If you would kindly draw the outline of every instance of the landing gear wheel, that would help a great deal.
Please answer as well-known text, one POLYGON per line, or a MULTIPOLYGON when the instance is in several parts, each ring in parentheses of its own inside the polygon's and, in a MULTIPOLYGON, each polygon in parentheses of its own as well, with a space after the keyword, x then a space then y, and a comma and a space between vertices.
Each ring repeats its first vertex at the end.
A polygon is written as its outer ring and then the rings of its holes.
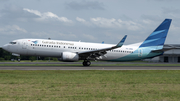
POLYGON ((90 66, 91 64, 91 62, 87 60, 84 60, 83 65, 84 66, 90 66))

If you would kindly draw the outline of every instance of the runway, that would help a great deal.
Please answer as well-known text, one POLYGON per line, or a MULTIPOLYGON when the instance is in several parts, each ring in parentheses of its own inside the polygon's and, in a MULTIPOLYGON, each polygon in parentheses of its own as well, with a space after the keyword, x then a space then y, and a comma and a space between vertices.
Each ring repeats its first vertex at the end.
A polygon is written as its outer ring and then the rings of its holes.
MULTIPOLYGON (((92 64, 103 64, 103 66, 91 66, 87 67, 81 66, 77 66, 76 64, 82 64, 81 62, 71 62, 73 63, 65 62, 0 62, 0 64, 23 64, 21 65, 28 64, 66 64, 64 65, 69 64, 75 64, 74 66, 71 65, 71 66, 41 66, 0 66, 0 70, 180 70, 180 66, 114 66, 114 64, 117 64, 118 62, 92 62, 92 64), (107 65, 109 66, 106 66, 107 65), (110 66, 111 65, 113 66, 110 66)), ((143 63, 136 62, 138 63, 134 62, 120 62, 118 63, 120 64, 160 64, 158 63, 144 63, 142 62, 143 63)), ((165 65, 168 64, 170 63, 166 63, 165 65)))
POLYGON ((127 66, 120 67, 116 66, 110 67, 109 66, 105 67, 104 66, 86 67, 70 66, 54 67, 55 66, 51 67, 52 66, 48 67, 42 66, 41 68, 40 66, 36 67, 27 66, 19 67, 19 66, 17 67, 13 66, 15 67, 9 66, 2 66, 4 67, 0 67, 0 70, 180 70, 180 67, 153 67, 155 66, 151 67, 143 67, 145 66, 139 67, 140 66, 136 67, 135 66, 131 67, 125 67, 127 66))

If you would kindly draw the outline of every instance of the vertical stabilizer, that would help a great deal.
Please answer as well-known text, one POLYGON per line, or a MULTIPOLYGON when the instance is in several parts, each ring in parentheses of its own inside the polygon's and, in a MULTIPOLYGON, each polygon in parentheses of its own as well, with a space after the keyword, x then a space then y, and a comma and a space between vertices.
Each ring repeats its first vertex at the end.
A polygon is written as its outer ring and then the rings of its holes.
POLYGON ((166 19, 154 30, 148 37, 140 46, 141 47, 145 47, 156 46, 156 49, 162 49, 167 35, 169 29, 172 19, 166 19))

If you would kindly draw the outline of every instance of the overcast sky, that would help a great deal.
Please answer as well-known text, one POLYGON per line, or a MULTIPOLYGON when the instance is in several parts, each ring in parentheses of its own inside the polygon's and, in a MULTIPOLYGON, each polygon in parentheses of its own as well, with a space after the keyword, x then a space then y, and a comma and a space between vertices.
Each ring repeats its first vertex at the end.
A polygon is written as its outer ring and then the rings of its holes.
POLYGON ((11 41, 16 39, 27 38, 36 38, 45 39, 49 38, 57 40, 62 40, 77 41, 101 43, 103 40, 105 43, 116 44, 121 40, 124 35, 128 35, 125 44, 129 44, 144 41, 149 34, 153 32, 158 25, 165 19, 168 18, 172 19, 172 23, 165 43, 168 44, 180 44, 180 0, 0 0, 0 41, 0 46, 1 46, 11 41))

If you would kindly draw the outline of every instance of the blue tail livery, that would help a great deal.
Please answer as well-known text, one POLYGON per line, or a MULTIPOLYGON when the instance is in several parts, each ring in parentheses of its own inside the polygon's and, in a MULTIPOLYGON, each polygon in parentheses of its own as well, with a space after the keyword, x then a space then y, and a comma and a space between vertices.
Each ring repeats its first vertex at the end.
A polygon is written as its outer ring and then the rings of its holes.
POLYGON ((170 19, 165 19, 151 34, 149 36, 140 46, 140 48, 143 47, 157 46, 157 49, 160 49, 158 48, 162 49, 167 35, 170 25, 172 20, 170 19))

